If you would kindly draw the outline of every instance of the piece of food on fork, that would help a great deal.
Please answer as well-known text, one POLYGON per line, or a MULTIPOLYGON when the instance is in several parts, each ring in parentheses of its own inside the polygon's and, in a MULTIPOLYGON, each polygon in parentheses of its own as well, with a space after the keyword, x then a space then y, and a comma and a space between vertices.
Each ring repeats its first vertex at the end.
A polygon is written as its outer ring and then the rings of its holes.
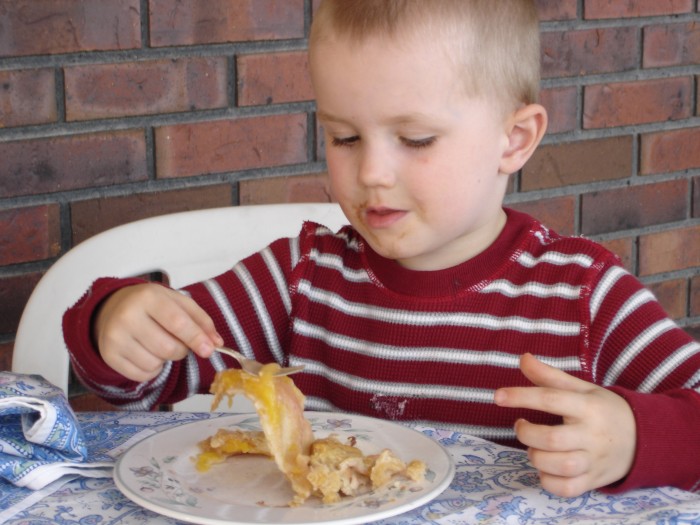
POLYGON ((237 369, 230 369, 218 372, 210 389, 215 395, 212 407, 216 407, 225 396, 231 404, 235 394, 245 394, 253 403, 260 421, 270 454, 279 468, 289 480, 296 495, 292 504, 301 504, 311 495, 312 487, 307 478, 310 448, 314 438, 310 423, 305 419, 303 411, 304 396, 289 377, 276 375, 280 367, 275 363, 270 363, 263 366, 256 376, 237 369))

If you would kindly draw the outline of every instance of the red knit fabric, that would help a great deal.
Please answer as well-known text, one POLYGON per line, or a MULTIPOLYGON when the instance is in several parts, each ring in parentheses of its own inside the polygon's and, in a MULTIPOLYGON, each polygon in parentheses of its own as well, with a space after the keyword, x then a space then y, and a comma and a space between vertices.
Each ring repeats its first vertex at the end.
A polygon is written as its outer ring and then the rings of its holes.
MULTIPOLYGON (((508 223, 499 238, 481 254, 454 268, 430 272, 411 271, 378 255, 348 226, 336 234, 318 225, 305 223, 298 238, 282 239, 237 265, 232 271, 183 289, 210 314, 226 343, 261 360, 307 366, 293 378, 307 397, 307 409, 348 411, 386 419, 420 421, 438 426, 445 425, 479 437, 516 445, 513 424, 521 416, 533 422, 556 424, 560 418, 542 413, 496 407, 492 393, 499 387, 529 384, 518 368, 519 357, 526 352, 579 378, 613 389, 631 404, 638 426, 637 458, 630 476, 610 490, 669 484, 692 490, 700 479, 700 346, 669 319, 653 296, 602 247, 585 239, 560 237, 526 215, 507 209, 508 223)), ((107 294, 134 282, 102 278, 64 317, 64 332, 77 374, 90 388, 112 403, 134 408, 150 408, 159 403, 172 403, 195 393, 207 392, 215 371, 232 364, 217 354, 209 360, 192 357, 168 364, 161 375, 149 384, 137 385, 115 374, 100 358, 90 338, 90 321, 95 309, 107 294)))

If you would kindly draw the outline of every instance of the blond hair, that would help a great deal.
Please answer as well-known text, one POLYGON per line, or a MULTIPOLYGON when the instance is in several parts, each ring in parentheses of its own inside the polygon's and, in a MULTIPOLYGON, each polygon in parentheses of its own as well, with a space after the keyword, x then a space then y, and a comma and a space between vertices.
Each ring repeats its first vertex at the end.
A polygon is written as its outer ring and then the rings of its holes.
POLYGON ((368 37, 423 37, 425 42, 441 42, 464 81, 467 94, 474 96, 486 96, 495 95, 505 104, 512 107, 537 102, 540 80, 540 53, 538 16, 533 0, 323 0, 314 16, 309 43, 310 52, 326 38, 341 37, 353 42, 361 42, 368 37))

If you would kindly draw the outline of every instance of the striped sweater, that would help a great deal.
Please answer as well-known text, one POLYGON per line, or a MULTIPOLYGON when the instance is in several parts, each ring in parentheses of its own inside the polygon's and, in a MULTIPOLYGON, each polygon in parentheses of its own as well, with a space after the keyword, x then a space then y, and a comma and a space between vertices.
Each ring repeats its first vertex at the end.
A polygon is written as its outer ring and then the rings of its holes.
MULTIPOLYGON (((319 225, 306 222, 297 238, 279 240, 217 277, 182 289, 210 314, 226 343, 261 361, 305 366, 305 371, 294 376, 296 385, 305 393, 308 410, 346 411, 381 418, 418 421, 517 446, 513 424, 521 416, 538 423, 557 424, 561 419, 550 414, 497 407, 492 398, 498 387, 529 384, 518 369, 520 356, 526 352, 575 376, 614 390, 631 404, 638 425, 638 448, 634 469, 618 489, 667 483, 691 490, 700 479, 700 345, 669 319, 651 293, 619 265, 617 258, 597 244, 584 239, 559 236, 525 214, 506 209, 509 221, 498 239, 480 255, 451 269, 428 272, 412 271, 376 254, 350 226, 335 233, 319 225)), ((100 358, 90 339, 90 319, 103 297, 135 280, 102 279, 64 316, 64 331, 76 373, 87 386, 112 403, 134 409, 178 401, 192 394, 207 392, 215 372, 233 364, 218 353, 207 361, 194 356, 167 364, 159 377, 146 384, 134 384, 110 369, 100 358)))

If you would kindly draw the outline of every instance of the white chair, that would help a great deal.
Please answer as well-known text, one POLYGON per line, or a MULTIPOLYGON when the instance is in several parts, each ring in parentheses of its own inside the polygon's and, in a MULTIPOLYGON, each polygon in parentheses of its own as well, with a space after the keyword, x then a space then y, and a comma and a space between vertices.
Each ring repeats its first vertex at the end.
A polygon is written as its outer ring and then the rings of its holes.
MULTIPOLYGON (((296 236, 304 220, 312 220, 336 230, 347 222, 339 206, 331 203, 302 203, 228 207, 169 214, 141 220, 119 226, 96 235, 75 246, 53 264, 34 289, 21 317, 14 345, 12 368, 14 372, 39 374, 67 392, 69 377, 69 358, 63 338, 61 325, 63 313, 76 302, 94 280, 101 276, 127 277, 162 272, 167 275, 170 285, 177 288, 221 273, 246 256, 259 250, 277 238, 296 236)), ((200 395, 174 405, 176 410, 209 410, 212 397, 200 395)))

